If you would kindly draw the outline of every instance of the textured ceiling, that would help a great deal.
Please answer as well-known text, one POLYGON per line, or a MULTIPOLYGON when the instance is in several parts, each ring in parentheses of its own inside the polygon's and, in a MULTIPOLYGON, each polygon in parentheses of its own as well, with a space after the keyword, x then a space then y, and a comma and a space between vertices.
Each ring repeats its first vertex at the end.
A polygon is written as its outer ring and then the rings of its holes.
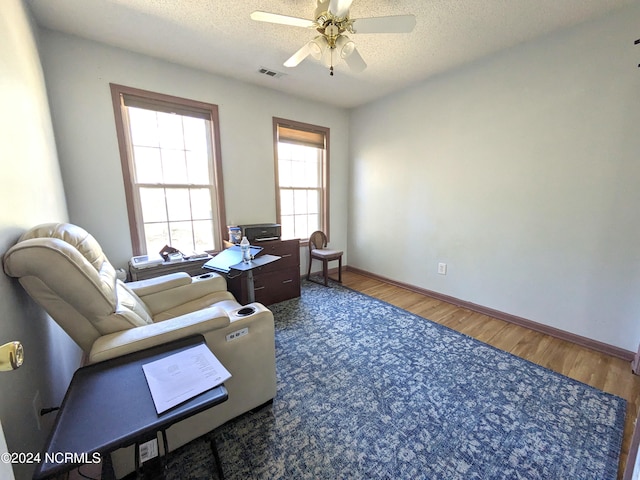
POLYGON ((292 94, 345 107, 357 106, 447 70, 517 44, 584 21, 638 0, 409 0, 401 2, 389 0, 354 0, 350 12, 352 18, 407 14, 414 14, 418 20, 415 29, 409 34, 359 34, 350 35, 368 66, 364 73, 352 74, 343 63, 337 63, 335 76, 329 77, 327 68, 310 57, 295 68, 284 67, 282 63, 317 33, 303 28, 255 22, 249 18, 251 12, 259 10, 312 19, 316 0, 243 0, 239 1, 203 0, 26 0, 38 25, 148 55, 292 94), (257 72, 262 67, 286 74, 278 78, 268 77, 257 72))

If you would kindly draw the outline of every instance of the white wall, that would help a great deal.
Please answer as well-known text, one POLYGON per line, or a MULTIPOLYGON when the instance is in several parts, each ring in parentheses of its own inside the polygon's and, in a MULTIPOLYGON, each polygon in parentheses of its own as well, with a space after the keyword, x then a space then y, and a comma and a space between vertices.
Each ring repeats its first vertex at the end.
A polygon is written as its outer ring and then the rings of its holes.
MULTIPOLYGON (((37 224, 50 221, 66 221, 67 214, 45 87, 34 34, 29 17, 20 0, 1 0, 0 5, 0 102, 3 112, 0 117, 0 197, 3 205, 0 209, 0 257, 14 243, 22 232, 37 224)), ((38 453, 42 448, 54 415, 43 418, 43 428, 39 431, 31 403, 39 391, 43 406, 59 406, 72 374, 80 363, 80 351, 66 334, 29 298, 16 280, 0 273, 0 345, 13 340, 21 340, 25 350, 25 363, 16 371, 0 373, 0 418, 10 452, 38 453)), ((14 465, 16 479, 31 478, 33 465, 14 465)))
POLYGON ((94 233, 115 265, 124 266, 131 252, 121 174, 108 82, 112 82, 213 103, 220 107, 222 153, 228 223, 249 223, 275 220, 271 117, 277 116, 331 127, 331 245, 348 251, 347 264, 633 351, 640 339, 638 287, 639 234, 638 151, 639 48, 632 45, 638 34, 639 6, 631 6, 621 12, 518 47, 447 74, 351 112, 327 106, 55 32, 43 31, 43 58, 70 218, 94 233), (448 276, 436 275, 437 262, 448 263, 448 276))
POLYGON ((617 13, 509 50, 353 111, 351 121, 351 170, 349 230, 349 265, 626 349, 634 352, 640 340, 640 132, 640 49, 632 44, 640 35, 640 7, 635 5, 617 13), (448 275, 437 275, 438 261, 448 263, 448 275))
MULTIPOLYGON (((219 108, 223 170, 227 224, 274 222, 276 218, 272 118, 276 116, 329 127, 331 131, 330 172, 331 215, 331 244, 337 248, 347 248, 347 231, 348 111, 284 95, 280 93, 63 34, 46 30, 41 32, 43 40, 43 60, 71 221, 84 227, 96 237, 113 263, 124 267, 132 253, 109 82, 217 104, 219 108)), ((306 256, 302 256, 302 268, 306 266, 306 256)))

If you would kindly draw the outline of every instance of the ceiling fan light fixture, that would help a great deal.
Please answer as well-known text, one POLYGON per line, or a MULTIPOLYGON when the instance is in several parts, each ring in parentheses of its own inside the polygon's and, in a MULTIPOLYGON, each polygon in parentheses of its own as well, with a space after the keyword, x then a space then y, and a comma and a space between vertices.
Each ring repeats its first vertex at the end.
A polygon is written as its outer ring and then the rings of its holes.
POLYGON ((336 47, 342 59, 346 59, 352 54, 355 49, 355 43, 346 36, 342 35, 336 41, 336 47))
POLYGON ((317 60, 321 60, 323 53, 328 47, 328 42, 324 36, 319 36, 309 42, 309 47, 311 56, 317 60))

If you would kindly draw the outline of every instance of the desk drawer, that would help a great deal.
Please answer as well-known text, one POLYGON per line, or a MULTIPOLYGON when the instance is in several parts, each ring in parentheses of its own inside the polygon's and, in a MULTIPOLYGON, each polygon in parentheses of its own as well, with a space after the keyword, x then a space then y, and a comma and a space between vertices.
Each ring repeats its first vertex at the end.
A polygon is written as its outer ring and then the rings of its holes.
POLYGON ((300 275, 299 268, 295 267, 268 273, 262 273, 254 277, 254 285, 256 301, 265 305, 269 305, 275 303, 300 296, 300 275))
POLYGON ((263 249, 259 255, 267 254, 279 256, 281 259, 265 266, 261 268, 261 272, 270 272, 286 268, 299 267, 300 263, 300 249, 298 240, 289 240, 285 241, 266 242, 263 244, 256 244, 263 247, 263 249))

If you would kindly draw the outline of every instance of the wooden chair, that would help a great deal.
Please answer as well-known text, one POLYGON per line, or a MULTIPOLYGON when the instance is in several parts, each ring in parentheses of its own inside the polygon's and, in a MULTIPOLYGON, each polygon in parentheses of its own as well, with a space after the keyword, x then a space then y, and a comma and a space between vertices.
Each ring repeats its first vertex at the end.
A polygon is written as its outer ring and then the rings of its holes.
POLYGON ((341 277, 342 261, 343 252, 325 248, 327 245, 327 238, 323 231, 315 231, 309 238, 309 264, 306 278, 311 281, 311 269, 312 263, 314 259, 322 261, 323 265, 324 286, 328 286, 328 281, 329 277, 328 272, 328 263, 331 261, 338 260, 339 264, 338 269, 338 279, 331 278, 333 280, 342 283, 341 277))

